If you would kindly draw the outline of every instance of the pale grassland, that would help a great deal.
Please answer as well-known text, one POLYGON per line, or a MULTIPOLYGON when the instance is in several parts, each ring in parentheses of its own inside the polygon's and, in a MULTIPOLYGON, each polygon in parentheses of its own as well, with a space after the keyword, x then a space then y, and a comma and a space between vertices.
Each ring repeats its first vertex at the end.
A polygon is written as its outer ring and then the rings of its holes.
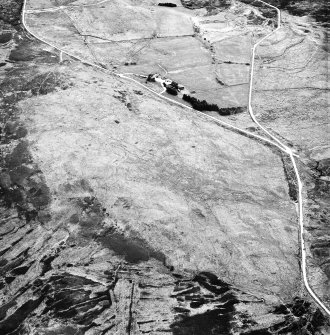
POLYGON ((249 69, 251 42, 251 29, 244 30, 233 17, 230 10, 211 16, 206 16, 200 10, 191 10, 181 7, 171 8, 157 6, 158 1, 113 0, 115 1, 106 1, 96 5, 96 1, 87 6, 78 6, 85 3, 80 1, 72 2, 69 7, 54 12, 32 13, 27 14, 27 23, 34 28, 37 34, 45 40, 79 57, 122 73, 145 74, 160 72, 164 72, 160 66, 166 69, 168 77, 184 85, 190 92, 195 90, 197 98, 215 103, 222 107, 246 105, 248 73, 249 69), (234 64, 225 64, 226 60, 234 64))

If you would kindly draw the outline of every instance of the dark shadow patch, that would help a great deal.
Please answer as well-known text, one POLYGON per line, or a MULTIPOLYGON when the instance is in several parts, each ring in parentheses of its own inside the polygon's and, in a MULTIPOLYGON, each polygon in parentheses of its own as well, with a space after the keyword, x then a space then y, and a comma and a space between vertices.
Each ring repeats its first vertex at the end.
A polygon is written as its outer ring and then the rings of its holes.
POLYGON ((12 38, 12 33, 10 32, 6 33, 4 33, 0 34, 0 44, 4 44, 9 42, 12 38))
POLYGON ((200 272, 194 279, 194 281, 198 282, 201 286, 205 288, 211 292, 218 295, 222 294, 230 290, 231 286, 220 279, 215 275, 211 273, 207 272, 200 272))
POLYGON ((14 149, 10 154, 6 156, 5 161, 5 166, 10 170, 17 168, 24 164, 28 164, 31 163, 31 158, 28 152, 28 143, 25 141, 20 141, 14 149))
POLYGON ((5 281, 7 284, 11 284, 16 278, 15 276, 7 276, 6 278, 5 276, 5 281))
MULTIPOLYGON (((122 233, 114 226, 109 229, 104 229, 103 221, 107 214, 105 209, 101 204, 94 196, 73 199, 81 211, 80 215, 75 214, 69 218, 80 225, 80 236, 87 239, 94 239, 100 243, 105 247, 112 250, 117 254, 123 256, 126 261, 132 263, 138 263, 143 261, 147 261, 151 258, 155 258, 165 264, 165 257, 162 253, 155 250, 149 246, 147 242, 131 233, 131 236, 126 236, 122 233)), ((119 206, 121 210, 129 210, 132 205, 132 201, 128 198, 122 197, 117 199, 113 206, 114 208, 119 206)))
POLYGON ((127 262, 134 263, 138 263, 142 261, 147 261, 151 258, 154 258, 160 261, 164 264, 165 260, 165 256, 160 252, 155 251, 150 248, 143 240, 136 238, 130 238, 126 237, 122 234, 117 232, 113 232, 105 236, 98 237, 98 241, 100 241, 104 247, 112 250, 119 255, 123 255, 127 262))
POLYGON ((4 130, 4 134, 7 139, 14 139, 16 140, 25 137, 27 134, 27 129, 17 121, 13 122, 9 121, 5 124, 4 130))
POLYGON ((62 319, 70 319, 80 325, 88 325, 107 308, 111 305, 111 299, 108 292, 109 288, 103 286, 89 279, 66 273, 54 275, 47 281, 47 294, 45 300, 46 307, 41 314, 49 314, 62 319), (93 288, 98 288, 92 293, 93 288))
POLYGON ((40 297, 34 300, 31 299, 26 302, 13 313, 4 320, 5 321, 0 322, 0 328, 1 334, 5 335, 10 334, 23 326, 22 324, 28 315, 38 307, 43 299, 43 297, 40 297))
POLYGON ((207 312, 189 317, 181 317, 181 320, 176 322, 171 325, 171 328, 173 332, 173 335, 198 335, 223 334, 223 335, 231 333, 231 323, 232 317, 229 313, 224 313, 223 309, 218 308, 207 312))
POLYGON ((40 276, 42 276, 46 273, 52 269, 52 268, 51 264, 54 259, 59 255, 56 254, 54 255, 48 255, 42 258, 41 260, 42 266, 42 270, 40 276))
POLYGON ((325 318, 319 309, 314 310, 311 306, 311 303, 299 297, 295 297, 292 303, 284 304, 275 307, 272 313, 276 315, 284 315, 282 321, 277 322, 269 327, 251 331, 245 332, 244 331, 244 335, 258 335, 281 334, 317 334, 325 323, 325 318))
POLYGON ((11 52, 9 56, 9 61, 14 62, 28 62, 38 60, 38 62, 50 64, 54 64, 59 62, 59 56, 48 51, 43 50, 43 44, 36 40, 30 40, 26 38, 20 39, 15 35, 15 41, 17 44, 15 48, 11 52))
POLYGON ((266 329, 258 329, 260 330, 255 330, 243 333, 245 334, 243 335, 271 335, 273 334, 266 329))
POLYGON ((175 321, 171 326, 174 335, 189 335, 194 334, 198 335, 221 334, 230 334, 234 323, 235 306, 239 301, 236 296, 231 290, 231 286, 213 274, 208 272, 200 272, 192 280, 178 280, 172 296, 177 298, 178 304, 175 308, 176 314, 175 321), (191 315, 192 310, 203 306, 208 305, 208 311, 195 315, 191 315))
POLYGON ((17 267, 12 270, 11 273, 16 276, 21 275, 23 275, 30 269, 31 265, 30 263, 29 265, 17 267))
POLYGON ((27 141, 20 141, 14 148, 14 149, 3 158, 4 169, 0 176, 0 183, 1 187, 0 192, 0 197, 4 204, 9 208, 16 207, 20 217, 24 217, 28 221, 35 220, 38 215, 38 211, 47 207, 51 200, 50 192, 39 169, 32 163, 32 159, 29 152, 27 141))
POLYGON ((83 335, 84 333, 82 329, 76 328, 72 326, 63 326, 59 327, 55 330, 52 329, 52 330, 43 329, 40 335, 83 335))

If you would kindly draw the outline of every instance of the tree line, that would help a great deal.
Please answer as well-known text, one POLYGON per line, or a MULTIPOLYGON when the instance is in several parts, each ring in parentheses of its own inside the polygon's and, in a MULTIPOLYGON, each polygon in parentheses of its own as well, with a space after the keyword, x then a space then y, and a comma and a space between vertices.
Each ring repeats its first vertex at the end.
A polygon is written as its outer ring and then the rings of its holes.
POLYGON ((235 114, 243 112, 243 107, 230 107, 220 108, 218 105, 214 104, 210 104, 206 101, 204 100, 200 100, 196 98, 186 94, 183 95, 183 100, 189 102, 192 106, 195 109, 201 111, 215 111, 224 116, 229 115, 235 114))
POLYGON ((172 3, 159 3, 158 6, 174 7, 177 7, 177 5, 172 3))

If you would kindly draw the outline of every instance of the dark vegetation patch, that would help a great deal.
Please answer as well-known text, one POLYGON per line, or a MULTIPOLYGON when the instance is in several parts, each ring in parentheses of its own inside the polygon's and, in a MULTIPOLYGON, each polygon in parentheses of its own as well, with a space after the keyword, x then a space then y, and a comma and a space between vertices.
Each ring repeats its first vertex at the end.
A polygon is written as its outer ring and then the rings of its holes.
POLYGON ((0 44, 4 44, 9 42, 12 38, 12 34, 11 32, 5 33, 7 32, 0 34, 0 44))
POLYGON ((151 258, 157 259, 163 263, 165 262, 165 256, 161 253, 154 250, 149 246, 148 246, 146 242, 139 238, 135 237, 127 237, 123 234, 119 232, 113 232, 109 231, 111 232, 106 233, 106 236, 101 236, 97 239, 102 243, 102 245, 114 251, 116 254, 124 256, 125 260, 130 263, 138 263, 143 261, 147 261, 151 258))
MULTIPOLYGON (((236 315, 236 319, 239 320, 241 330, 244 331, 252 328, 258 325, 258 323, 252 319, 251 315, 246 312, 237 312, 236 315)), ((242 334, 246 334, 244 333, 239 333, 242 334)), ((267 334, 266 332, 265 334, 267 334)))
POLYGON ((289 195, 292 201, 297 202, 298 200, 298 188, 296 179, 296 175, 291 161, 290 157, 282 154, 281 157, 282 162, 285 175, 288 185, 289 191, 289 195))
POLYGON ((295 297, 292 303, 276 306, 272 312, 273 314, 280 315, 284 315, 283 321, 277 322, 269 327, 251 331, 244 332, 242 335, 253 335, 286 334, 291 334, 296 335, 300 334, 313 335, 318 333, 325 324, 326 320, 324 316, 319 309, 314 310, 309 302, 299 297, 295 297))
MULTIPOLYGON (((92 239, 97 241, 107 248, 112 250, 117 254, 123 256, 126 261, 132 263, 138 263, 143 261, 147 261, 151 258, 155 258, 165 264, 165 257, 162 253, 155 250, 149 246, 147 242, 137 236, 133 233, 129 236, 124 235, 115 225, 109 228, 104 228, 104 221, 105 217, 110 215, 97 199, 92 196, 79 199, 73 199, 79 209, 78 213, 75 214, 75 222, 79 222, 80 232, 80 236, 84 239, 88 240, 92 239)), ((123 210, 129 210, 132 204, 127 198, 118 198, 113 207, 119 207, 123 210)), ((116 221, 115 214, 110 214, 113 216, 113 220, 116 221)))
MULTIPOLYGON (((21 9, 23 5, 23 0, 2 0, 0 3, 0 21, 9 24, 13 26, 18 26, 20 23, 20 19, 21 9)), ((0 23, 0 29, 1 27, 1 22, 0 23)))
POLYGON ((75 213, 75 222, 79 222, 80 230, 80 236, 85 239, 92 239, 96 238, 100 231, 102 231, 104 216, 105 218, 105 213, 101 204, 95 197, 91 196, 87 196, 83 198, 78 198, 72 199, 76 205, 79 209, 77 213, 75 213))
POLYGON ((317 164, 316 168, 319 172, 321 177, 322 176, 330 176, 330 158, 329 158, 318 161, 317 164))
POLYGON ((39 210, 46 209, 50 201, 50 192, 39 169, 32 163, 32 160, 28 150, 28 143, 22 139, 14 148, 12 152, 8 153, 2 160, 2 171, 0 177, 0 185, 1 183, 0 196, 1 202, 8 208, 13 207, 17 209, 19 217, 23 218, 27 221, 35 220, 39 210))
POLYGON ((210 104, 204 100, 200 100, 194 97, 184 94, 183 96, 183 100, 189 102, 192 106, 195 109, 201 111, 215 111, 219 113, 219 115, 225 116, 230 115, 237 114, 243 112, 244 108, 242 107, 231 107, 221 108, 219 107, 215 104, 210 104))
POLYGON ((29 89, 30 89, 32 94, 35 95, 45 95, 52 92, 56 90, 57 86, 58 87, 62 89, 66 89, 68 87, 64 80, 62 75, 58 73, 52 72, 46 72, 48 73, 44 73, 36 75, 36 76, 23 86, 23 90, 25 91, 29 89))
POLYGON ((195 9, 204 8, 204 6, 207 10, 209 15, 214 15, 218 12, 216 11, 229 8, 231 4, 231 0, 215 0, 217 1, 211 0, 181 0, 183 6, 190 9, 195 9))
POLYGON ((158 3, 158 6, 171 7, 177 7, 177 5, 172 3, 158 3))
POLYGON ((169 84, 166 88, 166 92, 170 94, 175 96, 179 94, 178 93, 177 89, 170 85, 169 84))
MULTIPOLYGON (((266 2, 277 7, 282 10, 287 10, 291 15, 300 16, 304 16, 309 15, 315 19, 318 22, 326 27, 329 27, 329 20, 330 2, 323 0, 312 0, 314 1, 306 0, 267 0, 266 2)), ((264 15, 264 11, 267 11, 267 6, 256 0, 240 0, 241 2, 252 5, 259 8, 263 9, 263 17, 264 15)))
POLYGON ((40 42, 36 40, 30 40, 22 33, 15 35, 16 46, 11 52, 8 59, 12 62, 22 62, 37 61, 41 63, 53 64, 59 62, 59 58, 58 55, 47 51, 43 50, 44 45, 40 42))
POLYGON ((130 101, 129 96, 127 92, 128 91, 123 91, 119 90, 115 92, 119 93, 117 94, 119 95, 114 95, 115 98, 119 100, 119 101, 125 105, 128 110, 133 111, 132 103, 130 101))
POLYGON ((329 17, 330 5, 329 1, 323 0, 312 0, 314 1, 306 0, 280 0, 279 3, 280 8, 287 10, 291 14, 297 16, 302 16, 309 15, 315 19, 316 21, 320 23, 326 27, 329 27, 329 17))
MULTIPOLYGON (((18 69, 12 70, 9 77, 4 82, 0 84, 0 90, 2 90, 3 95, 2 104, 2 108, 9 112, 12 110, 16 113, 15 106, 16 103, 32 95, 44 95, 56 91, 56 89, 65 89, 68 85, 63 74, 57 72, 49 71, 42 73, 37 73, 37 68, 23 69, 18 69)), ((10 123, 5 125, 6 136, 11 135, 16 130, 15 127, 20 126, 17 122, 15 124, 16 119, 6 121, 10 123)), ((23 129, 19 129, 20 135, 23 129)))
POLYGON ((28 149, 28 143, 24 139, 27 134, 27 130, 22 123, 18 121, 19 111, 16 106, 19 101, 29 97, 31 93, 36 95, 49 93, 66 84, 63 75, 53 72, 39 73, 37 66, 30 67, 26 66, 16 66, 4 79, 0 84, 0 89, 2 96, 0 107, 1 112, 0 117, 0 121, 2 125, 0 144, 5 145, 13 143, 12 150, 3 154, 1 158, 0 189, 0 199, 2 204, 9 208, 16 208, 20 218, 31 221, 36 219, 39 211, 44 211, 48 206, 50 199, 50 194, 41 172, 33 162, 28 149))
POLYGON ((75 224, 79 223, 79 215, 75 213, 76 214, 71 215, 70 220, 69 218, 70 223, 75 224))
POLYGON ((308 221, 306 228, 312 236, 310 240, 310 246, 313 257, 313 262, 319 267, 320 267, 324 274, 330 279, 330 241, 329 237, 330 217, 330 210, 329 206, 330 200, 330 181, 320 178, 320 173, 318 169, 316 169, 315 174, 311 176, 310 184, 308 186, 308 202, 306 206, 308 209, 307 217, 308 221))
POLYGON ((43 95, 53 92, 58 89, 65 89, 70 85, 65 78, 65 75, 56 71, 49 71, 41 72, 37 66, 33 65, 28 67, 23 65, 21 66, 17 66, 7 74, 4 80, 0 84, 0 95, 1 99, 0 106, 1 111, 0 118, 0 122, 4 124, 3 129, 6 133, 2 135, 8 139, 17 139, 17 138, 26 136, 26 130, 24 130, 24 126, 17 121, 19 112, 16 106, 18 102, 31 96, 31 94, 36 95, 42 94, 43 95))
POLYGON ((310 308, 311 304, 308 302, 296 297, 292 304, 288 304, 287 307, 293 315, 286 317, 285 321, 272 325, 268 330, 272 333, 277 333, 286 334, 290 333, 295 334, 303 333, 308 334, 316 334, 325 323, 326 319, 318 308, 315 312, 310 308))

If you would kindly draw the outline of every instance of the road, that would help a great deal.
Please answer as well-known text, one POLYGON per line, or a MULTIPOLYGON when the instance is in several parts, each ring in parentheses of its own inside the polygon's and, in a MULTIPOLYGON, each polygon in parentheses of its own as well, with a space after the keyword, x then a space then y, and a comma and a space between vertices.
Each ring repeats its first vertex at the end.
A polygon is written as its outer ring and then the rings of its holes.
POLYGON ((266 138, 247 131, 216 118, 194 110, 190 107, 173 100, 155 91, 135 80, 122 74, 107 70, 96 64, 88 62, 83 59, 63 50, 39 37, 29 29, 25 22, 26 6, 27 0, 24 0, 22 11, 22 23, 27 32, 38 40, 46 44, 59 51, 60 55, 65 54, 75 59, 109 74, 131 81, 135 83, 163 99, 180 106, 198 113, 220 125, 246 135, 260 140, 276 147, 289 156, 295 172, 298 189, 298 212, 299 230, 301 261, 301 268, 304 285, 309 294, 321 309, 330 317, 330 311, 313 290, 310 286, 307 275, 307 262, 306 245, 304 237, 303 196, 302 198, 303 186, 294 156, 298 157, 292 150, 260 124, 253 111, 252 104, 253 83, 255 63, 255 55, 257 47, 264 41, 281 29, 281 14, 279 9, 261 0, 256 0, 276 10, 278 15, 277 20, 277 28, 254 44, 252 48, 249 91, 248 104, 249 113, 254 123, 268 135, 272 140, 266 138))

